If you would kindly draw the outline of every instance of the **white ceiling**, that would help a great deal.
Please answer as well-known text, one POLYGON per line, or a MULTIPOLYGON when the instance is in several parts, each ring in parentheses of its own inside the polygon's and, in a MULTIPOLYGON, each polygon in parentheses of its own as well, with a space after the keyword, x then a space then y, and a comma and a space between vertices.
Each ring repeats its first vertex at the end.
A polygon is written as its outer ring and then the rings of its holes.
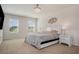
POLYGON ((42 17, 47 17, 51 15, 54 16, 63 10, 65 10, 65 9, 77 6, 79 5, 70 5, 56 4, 40 4, 41 12, 38 14, 36 14, 33 10, 33 9, 35 6, 35 4, 2 4, 3 11, 6 13, 14 14, 19 15, 26 16, 39 18, 42 17))

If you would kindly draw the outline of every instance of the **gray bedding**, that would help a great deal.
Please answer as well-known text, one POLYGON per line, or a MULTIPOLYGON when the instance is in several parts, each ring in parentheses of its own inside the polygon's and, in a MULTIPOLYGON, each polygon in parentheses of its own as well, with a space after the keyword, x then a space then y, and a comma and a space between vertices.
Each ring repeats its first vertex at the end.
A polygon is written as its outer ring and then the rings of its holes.
POLYGON ((25 40, 25 42, 29 42, 27 43, 34 45, 35 46, 39 46, 41 42, 46 41, 51 39, 55 39, 59 37, 59 35, 57 31, 53 31, 49 32, 41 32, 33 33, 29 33, 25 40))

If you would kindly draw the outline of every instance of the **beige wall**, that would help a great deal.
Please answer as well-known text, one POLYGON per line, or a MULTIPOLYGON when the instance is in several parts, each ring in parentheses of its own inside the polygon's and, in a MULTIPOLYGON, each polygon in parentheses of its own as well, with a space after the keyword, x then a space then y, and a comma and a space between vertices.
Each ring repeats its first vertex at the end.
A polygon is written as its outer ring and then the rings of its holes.
POLYGON ((79 8, 77 5, 76 7, 72 7, 65 9, 63 9, 61 13, 59 15, 60 19, 59 17, 59 22, 58 23, 62 24, 63 27, 65 27, 66 31, 73 36, 73 45, 78 45, 79 47, 79 15, 78 17, 79 13, 79 10, 78 12, 79 8))
POLYGON ((11 39, 18 39, 25 38, 25 37, 27 34, 27 24, 26 23, 27 17, 20 16, 8 14, 5 14, 5 17, 3 29, 3 33, 4 37, 3 36, 4 40, 11 39), (11 33, 9 30, 9 21, 11 17, 12 17, 15 16, 19 18, 19 32, 17 33, 11 33))

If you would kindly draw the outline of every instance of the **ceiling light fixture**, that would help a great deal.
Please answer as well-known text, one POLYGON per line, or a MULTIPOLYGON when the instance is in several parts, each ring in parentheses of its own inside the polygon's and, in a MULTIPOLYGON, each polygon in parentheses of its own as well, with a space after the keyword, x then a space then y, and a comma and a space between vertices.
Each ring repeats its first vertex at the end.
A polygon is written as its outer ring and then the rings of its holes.
POLYGON ((35 8, 34 6, 34 10, 37 14, 38 13, 41 11, 41 7, 40 9, 39 4, 36 4, 35 8))

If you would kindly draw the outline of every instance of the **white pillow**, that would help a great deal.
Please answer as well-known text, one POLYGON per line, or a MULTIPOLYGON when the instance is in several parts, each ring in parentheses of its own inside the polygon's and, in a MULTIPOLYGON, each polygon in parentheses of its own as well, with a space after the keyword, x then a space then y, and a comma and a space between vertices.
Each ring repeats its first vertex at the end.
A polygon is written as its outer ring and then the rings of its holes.
POLYGON ((51 27, 47 27, 46 31, 52 31, 52 28, 51 27))

